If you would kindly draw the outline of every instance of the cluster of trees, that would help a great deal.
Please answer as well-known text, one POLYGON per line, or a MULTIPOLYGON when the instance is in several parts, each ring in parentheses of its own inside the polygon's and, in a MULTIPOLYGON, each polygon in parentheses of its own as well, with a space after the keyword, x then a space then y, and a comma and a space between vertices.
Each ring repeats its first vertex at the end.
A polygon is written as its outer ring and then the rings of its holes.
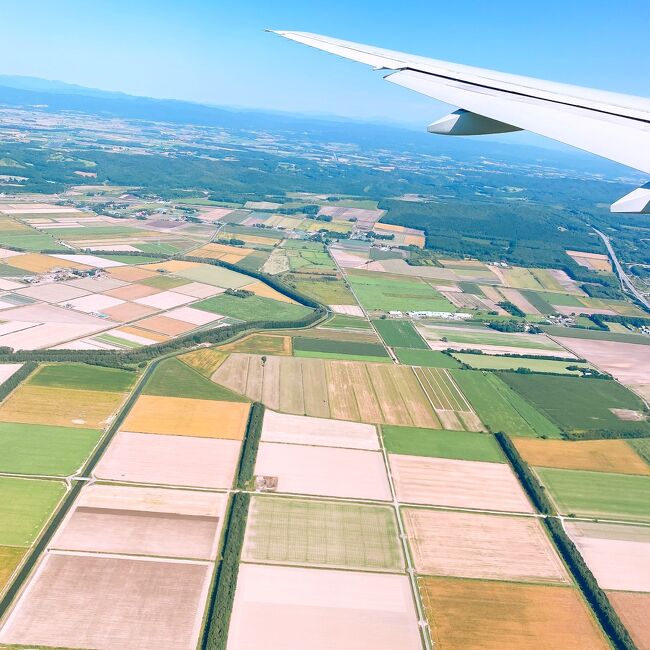
POLYGON ((248 488, 253 476, 259 443, 261 438, 263 421, 265 409, 264 405, 259 402, 254 402, 251 408, 245 437, 242 445, 242 449, 237 478, 237 485, 240 489, 244 489, 248 488))
MULTIPOLYGON (((499 321, 491 321, 487 324, 489 328, 502 332, 527 332, 533 334, 543 333, 539 327, 532 325, 528 325, 523 321, 513 320, 499 321)), ((512 314, 514 315, 524 317, 525 313, 511 303, 499 303, 500 305, 509 304, 516 310, 520 312, 520 314, 512 314)), ((509 311, 506 307, 503 308, 509 311)))
POLYGON ((625 316, 619 315, 597 314, 592 314, 587 317, 601 330, 608 330, 606 322, 613 322, 638 328, 646 326, 646 327, 650 326, 650 318, 625 316))
MULTIPOLYGON (((34 371, 37 365, 34 361, 28 361, 11 376, 0 385, 0 401, 4 400, 12 391, 34 371)), ((9 350, 9 348, 3 347, 0 350, 9 350)))
MULTIPOLYGON (((509 301, 502 301, 497 304, 510 314, 517 317, 524 318, 526 313, 513 303, 509 301)), ((502 331, 513 331, 511 330, 499 330, 502 331)))
POLYGON ((228 288, 224 293, 230 296, 242 298, 246 298, 255 295, 254 292, 244 289, 236 289, 228 288))

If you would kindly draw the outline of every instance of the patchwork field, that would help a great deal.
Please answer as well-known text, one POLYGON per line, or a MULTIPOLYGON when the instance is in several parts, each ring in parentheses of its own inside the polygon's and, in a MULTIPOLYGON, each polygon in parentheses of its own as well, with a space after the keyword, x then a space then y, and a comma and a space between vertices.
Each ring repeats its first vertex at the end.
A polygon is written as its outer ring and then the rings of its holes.
POLYGON ((577 441, 513 438, 513 442, 523 459, 530 465, 534 466, 626 474, 650 475, 650 465, 624 440, 593 440, 577 441))
POLYGON ((223 520, 227 497, 223 494, 206 492, 104 485, 86 485, 75 503, 74 508, 61 525, 51 543, 50 548, 74 551, 148 555, 194 559, 215 559, 219 534, 223 520))
POLYGON ((470 647, 488 650, 500 650, 507 648, 531 650, 539 648, 571 648, 588 650, 599 649, 605 650, 609 647, 582 598, 576 590, 564 586, 532 585, 493 581, 427 577, 418 580, 435 647, 447 650, 465 650, 470 647))
POLYGON ((376 573, 240 564, 239 574, 227 646, 228 650, 242 650, 265 647, 292 650, 307 648, 311 650, 330 650, 334 648, 351 648, 351 642, 358 647, 371 647, 376 650, 421 650, 421 643, 416 614, 407 576, 376 573), (363 605, 363 615, 359 613, 359 605, 363 605))
POLYGON ((598 472, 544 468, 536 468, 537 472, 561 512, 567 514, 572 513, 582 516, 644 522, 650 521, 650 477, 598 472))
POLYGON ((566 522, 566 528, 568 533, 596 578, 601 588, 628 591, 650 592, 650 527, 588 522, 566 522))
POLYGON ((639 649, 644 649, 650 647, 650 619, 647 615, 650 605, 650 594, 625 592, 608 592, 607 596, 639 649))
POLYGON ((0 476, 0 520, 2 524, 0 528, 0 546, 26 547, 31 545, 65 493, 66 489, 64 482, 35 479, 26 479, 0 476))
POLYGON ((493 436, 479 433, 460 431, 444 431, 420 428, 382 425, 381 431, 385 447, 387 451, 394 454, 418 456, 427 456, 465 460, 471 460, 491 462, 505 462, 501 449, 493 436))
POLYGON ((124 430, 142 433, 160 434, 241 440, 245 430, 249 408, 248 403, 224 402, 213 400, 204 400, 146 395, 141 395, 132 408, 123 424, 124 430))
POLYGON ((455 460, 454 459, 408 456, 389 454, 390 465, 398 499, 403 503, 422 504, 501 511, 533 512, 532 507, 509 466, 501 463, 455 460))
POLYGON ((101 479, 140 483, 226 489, 232 486, 234 474, 238 463, 241 443, 235 440, 135 433, 120 431, 111 442, 107 450, 94 470, 94 476, 101 479))
POLYGON ((212 569, 211 564, 204 562, 159 561, 108 556, 77 555, 49 552, 44 557, 14 609, 0 630, 0 643, 85 648, 120 648, 136 650, 143 648, 177 649, 194 647, 198 640, 212 569))
POLYGON ((423 574, 501 580, 531 582, 566 583, 570 581, 564 566, 538 520, 533 518, 407 508, 402 510, 417 573, 423 574))
POLYGON ((255 469, 256 476, 277 479, 277 492, 338 497, 345 497, 389 501, 391 496, 382 453, 362 450, 260 442, 255 469))
POLYGON ((302 444, 372 450, 380 449, 377 433, 374 426, 360 423, 292 415, 278 413, 266 408, 264 419, 261 440, 268 442, 302 444))
POLYGON ((350 503, 266 496, 253 498, 249 512, 248 523, 242 556, 242 561, 305 566, 309 565, 333 568, 402 572, 404 565, 394 513, 391 508, 350 503))

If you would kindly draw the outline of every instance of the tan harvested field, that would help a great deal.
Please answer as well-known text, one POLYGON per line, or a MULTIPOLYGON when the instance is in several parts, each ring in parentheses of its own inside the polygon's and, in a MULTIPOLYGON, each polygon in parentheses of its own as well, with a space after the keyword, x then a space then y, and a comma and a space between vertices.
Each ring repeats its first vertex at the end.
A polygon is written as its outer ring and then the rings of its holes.
POLYGON ((540 313, 524 296, 521 292, 515 289, 501 288, 500 290, 506 300, 512 303, 527 314, 539 315, 540 313))
POLYGON ((213 348, 202 348, 183 354, 177 358, 182 361, 199 372, 202 376, 211 377, 225 359, 227 355, 213 348))
POLYGON ((605 589, 650 592, 650 527, 618 524, 608 524, 592 522, 566 522, 566 529, 601 587, 605 589))
POLYGON ((55 388, 31 385, 21 385, 0 405, 0 422, 15 422, 89 428, 103 428, 112 418, 124 399, 124 395, 120 393, 55 388))
POLYGON ((379 500, 386 501, 392 499, 383 458, 380 452, 351 449, 260 442, 255 469, 256 476, 273 477, 277 478, 277 492, 379 500))
POLYGON ((131 284, 106 291, 104 294, 117 298, 129 301, 158 293, 162 290, 142 284, 131 284))
POLYGON ((163 291, 158 293, 136 299, 134 302, 163 310, 184 305, 195 300, 193 296, 189 296, 173 291, 163 291))
POLYGON ((139 321, 137 323, 139 327, 170 336, 175 336, 183 334, 196 328, 195 325, 171 318, 161 314, 152 316, 139 321))
POLYGON ((492 581, 431 577, 419 578, 420 590, 435 647, 440 650, 540 650, 544 649, 605 650, 609 647, 582 598, 575 589, 563 586, 532 585, 492 581))
POLYGON ((159 556, 209 560, 216 557, 217 547, 227 499, 225 494, 194 491, 102 485, 98 484, 85 487, 76 502, 74 508, 61 525, 49 547, 61 550, 159 556))
POLYGON ((56 268, 62 268, 83 270, 87 270, 93 267, 37 253, 26 253, 11 258, 11 266, 31 272, 36 273, 47 273, 56 268))
POLYGON ((125 333, 130 334, 148 339, 152 342, 163 342, 169 340, 169 336, 158 333, 135 326, 126 326, 118 329, 117 331, 121 333, 125 333))
POLYGON ((88 314, 101 312, 105 309, 123 304, 125 301, 102 294, 91 294, 67 301, 65 304, 70 306, 74 309, 88 314))
POLYGON ((227 650, 249 650, 265 648, 287 650, 331 650, 335 649, 358 650, 369 648, 376 650, 422 650, 413 600, 407 576, 361 572, 240 564, 239 574, 227 646, 227 650))
POLYGON ((598 340, 562 337, 558 337, 557 341, 581 357, 586 359, 601 369, 610 373, 621 382, 627 384, 650 384, 650 345, 645 345, 598 340))
POLYGON ((124 303, 104 309, 103 312, 116 321, 123 322, 133 321, 154 314, 157 310, 154 308, 132 302, 122 302, 124 303))
POLYGON ((265 413, 261 440, 268 442, 288 443, 337 447, 372 450, 380 449, 376 428, 367 424, 320 418, 283 414, 267 409, 265 413))
POLYGON ((346 305, 330 305, 332 311, 336 313, 341 314, 352 316, 364 317, 365 315, 361 307, 357 305, 346 305))
POLYGON ((68 281, 67 284, 73 286, 97 293, 109 290, 126 285, 124 281, 104 275, 99 277, 95 276, 91 277, 84 277, 76 280, 68 281))
POLYGON ((145 433, 242 440, 248 419, 249 404, 244 403, 147 395, 140 395, 123 424, 123 430, 145 433))
POLYGON ((561 561, 537 519, 528 517, 510 517, 499 515, 408 508, 402 510, 417 573, 458 577, 531 582, 568 583, 569 578, 561 561))
POLYGON ((30 286, 26 288, 17 290, 13 293, 49 303, 54 303, 67 301, 87 295, 89 292, 83 289, 61 283, 52 282, 30 286))
POLYGON ((128 282, 135 282, 152 277, 157 273, 154 271, 134 266, 125 266, 123 267, 117 267, 109 269, 108 272, 113 278, 128 282))
POLYGON ((232 486, 234 474, 238 463, 241 443, 239 441, 136 433, 120 431, 112 441, 107 450, 94 470, 94 476, 101 479, 129 482, 226 489, 232 486))
POLYGON ((612 591, 607 593, 608 598, 613 605, 615 609, 637 646, 638 650, 646 650, 650 649, 650 617, 647 615, 650 610, 650 594, 643 593, 621 592, 612 591))
POLYGON ((626 474, 650 475, 650 465, 624 440, 588 440, 582 441, 548 440, 529 438, 513 438, 514 443, 522 457, 528 464, 533 466, 607 472, 626 474))
POLYGON ((604 254, 590 253, 579 251, 566 250, 565 252, 576 261, 580 265, 595 271, 612 272, 612 267, 608 256, 604 254))
POLYGON ((197 298, 207 298, 224 292, 225 290, 222 288, 198 282, 192 282, 175 288, 175 292, 180 293, 197 298))
POLYGON ((440 428, 440 423, 420 383, 410 367, 385 364, 289 357, 268 357, 263 364, 260 356, 236 353, 231 355, 214 374, 213 380, 254 400, 261 400, 271 409, 291 414, 375 423, 396 424, 434 428, 440 428))
POLYGON ((198 640, 212 571, 211 563, 138 559, 110 556, 76 555, 49 551, 44 558, 0 631, 0 643, 27 645, 130 650, 194 648, 198 640))
POLYGON ((220 350, 231 352, 237 352, 279 355, 284 356, 292 354, 292 342, 290 336, 281 336, 257 333, 246 336, 233 342, 219 347, 220 350))
POLYGON ((497 463, 389 454, 389 460, 398 500, 405 503, 446 506, 501 511, 511 511, 532 513, 533 509, 509 466, 505 464, 497 463))
POLYGON ((296 304, 294 300, 274 289, 265 283, 260 281, 258 281, 242 287, 246 290, 250 291, 259 296, 268 298, 287 303, 296 304))

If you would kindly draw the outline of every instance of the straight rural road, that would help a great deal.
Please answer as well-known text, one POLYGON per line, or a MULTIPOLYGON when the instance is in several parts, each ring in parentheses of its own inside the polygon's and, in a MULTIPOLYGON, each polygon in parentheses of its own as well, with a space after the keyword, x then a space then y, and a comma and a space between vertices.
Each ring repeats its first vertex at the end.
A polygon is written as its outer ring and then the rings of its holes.
POLYGON ((623 269, 612 246, 609 238, 603 233, 595 228, 593 229, 603 240, 614 265, 615 270, 620 280, 624 290, 629 292, 650 311, 650 303, 635 287, 623 269))

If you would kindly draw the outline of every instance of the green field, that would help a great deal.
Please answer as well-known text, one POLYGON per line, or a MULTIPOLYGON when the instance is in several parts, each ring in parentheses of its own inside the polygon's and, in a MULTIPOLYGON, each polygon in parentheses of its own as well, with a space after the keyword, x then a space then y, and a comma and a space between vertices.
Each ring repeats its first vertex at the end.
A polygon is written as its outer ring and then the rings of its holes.
POLYGON ((254 278, 220 266, 208 264, 200 264, 200 265, 178 271, 175 274, 183 278, 194 281, 204 283, 223 288, 240 288, 255 281, 254 278))
MULTIPOLYGON (((34 231, 34 233, 0 233, 0 245, 15 247, 26 251, 37 252, 41 250, 60 250, 65 251, 69 250, 59 244, 56 239, 48 234, 34 231)), ((22 275, 23 273, 20 269, 16 275, 22 275)))
POLYGON ((439 351, 402 348, 394 348, 395 354, 401 363, 408 365, 429 367, 448 368, 446 369, 460 368, 461 364, 454 358, 439 351))
POLYGON ((101 436, 101 432, 96 430, 27 424, 9 423, 0 423, 0 472, 10 473, 61 476, 67 476, 75 472, 85 462, 101 436))
POLYGON ((293 344, 294 356, 302 356, 345 359, 391 361, 385 347, 380 344, 315 338, 293 337, 293 344))
POLYGON ((573 362, 569 360, 565 361, 539 359, 535 358, 516 358, 512 357, 458 353, 454 353, 453 356, 463 363, 473 368, 482 369, 515 370, 519 368, 527 368, 533 372, 580 375, 580 370, 569 370, 566 368, 576 366, 582 368, 590 368, 589 364, 573 362))
POLYGON ((650 438, 642 438, 640 439, 636 439, 628 440, 628 443, 650 464, 650 438))
POLYGON ((382 425, 381 430, 385 448, 390 453, 406 455, 425 456, 455 459, 494 462, 505 462, 499 445, 494 437, 488 434, 459 431, 445 431, 423 428, 382 425))
POLYGON ((65 493, 65 484, 60 481, 0 477, 0 536, 0 545, 23 547, 30 546, 38 535, 43 526, 65 493))
POLYGON ((551 292, 536 292, 543 301, 553 306, 563 306, 580 308, 584 308, 585 306, 578 296, 551 292))
POLYGON ((154 372, 148 380, 142 392, 146 395, 150 395, 200 399, 235 401, 239 402, 246 401, 243 397, 211 381, 181 361, 175 358, 170 358, 159 363, 154 372))
POLYGON ((329 305, 356 305, 355 299, 342 280, 326 280, 316 275, 310 275, 304 278, 300 278, 297 274, 291 274, 284 279, 292 285, 300 292, 322 303, 329 305))
POLYGON ((368 330, 373 328, 366 319, 360 317, 343 315, 334 315, 332 318, 318 327, 333 329, 359 329, 368 330))
POLYGON ((167 290, 173 289, 177 287, 189 284, 189 280, 166 273, 162 273, 139 281, 138 284, 144 284, 144 285, 160 289, 167 290))
POLYGON ((374 321, 375 327, 387 345, 391 347, 408 348, 428 350, 429 347, 416 330, 411 321, 381 319, 374 321))
POLYGON ((452 370, 452 375, 482 421, 494 432, 500 431, 509 435, 556 438, 562 437, 560 429, 515 392, 498 377, 492 373, 484 371, 464 370, 452 370))
POLYGON ((650 522, 650 476, 639 476, 588 471, 566 470, 546 468, 536 468, 536 471, 549 491, 560 511, 564 514, 574 514, 579 516, 602 517, 643 522, 650 522))
POLYGON ((471 329, 467 326, 463 327, 452 326, 438 327, 429 325, 425 326, 424 334, 429 338, 437 340, 445 339, 450 342, 465 344, 505 346, 528 349, 562 350, 559 345, 543 336, 535 335, 516 335, 500 332, 487 328, 480 329, 474 324, 475 329, 471 329))
POLYGON ((301 305, 283 302, 254 295, 244 298, 222 294, 194 304, 193 307, 206 311, 223 315, 245 321, 270 320, 281 321, 298 319, 307 316, 312 310, 301 305))
POLYGON ((349 274, 348 280, 357 297, 366 310, 387 311, 395 310, 408 311, 432 311, 455 312, 456 308, 429 285, 422 281, 413 278, 409 279, 397 279, 392 276, 387 277, 383 274, 366 275, 356 274, 349 274))
POLYGON ((87 365, 80 363, 63 363, 61 364, 43 366, 30 378, 28 383, 41 386, 113 392, 126 392, 131 389, 139 374, 133 371, 87 365))
POLYGON ((301 565, 313 565, 327 567, 402 572, 404 563, 398 537, 395 516, 390 507, 340 502, 261 496, 252 497, 242 558, 248 561, 301 565))
POLYGON ((650 424, 646 421, 621 420, 609 409, 616 408, 644 412, 644 405, 636 395, 613 380, 560 377, 512 373, 508 372, 500 375, 505 382, 563 429, 576 432, 595 430, 603 430, 616 432, 637 431, 647 431, 650 436, 650 424))

